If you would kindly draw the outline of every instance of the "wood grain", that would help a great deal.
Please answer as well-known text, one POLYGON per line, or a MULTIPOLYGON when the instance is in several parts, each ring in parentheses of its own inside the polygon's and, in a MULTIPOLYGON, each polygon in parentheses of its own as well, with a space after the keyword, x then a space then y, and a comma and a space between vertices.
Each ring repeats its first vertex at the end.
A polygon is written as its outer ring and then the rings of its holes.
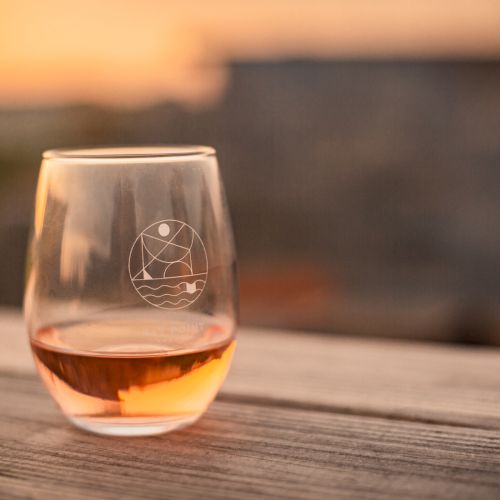
POLYGON ((224 388, 225 393, 278 400, 284 404, 297 403, 327 408, 333 411, 487 428, 500 429, 500 349, 457 346, 427 343, 365 340, 324 335, 247 329, 240 336, 236 360, 224 388))
POLYGON ((385 499, 389 498, 500 499, 500 350, 405 342, 356 340, 317 334, 241 329, 234 366, 220 396, 198 423, 186 430, 154 438, 117 439, 91 435, 73 428, 63 417, 41 385, 34 372, 23 324, 18 311, 0 312, 3 341, 0 358, 0 498, 104 498, 282 498, 313 499, 318 498, 385 499))
POLYGON ((213 404, 206 416, 190 429, 155 438, 118 439, 90 435, 77 430, 65 421, 33 375, 4 374, 0 378, 1 403, 0 410, 0 495, 4 498, 142 498, 146 499, 175 498, 369 498, 377 499, 396 498, 497 498, 500 494, 500 432, 494 431, 386 420, 377 418, 339 415, 329 412, 234 402, 228 397, 213 404))
MULTIPOLYGON (((325 408, 338 413, 348 413, 485 428, 500 429, 500 348, 463 347, 428 343, 365 340, 325 335, 257 329, 241 329, 238 338, 238 348, 233 366, 222 391, 223 395, 238 396, 242 402, 246 398, 278 402, 284 406, 325 408)), ((0 315, 3 338, 3 348, 0 352, 0 367, 13 372, 33 372, 33 365, 21 316, 17 311, 2 311, 0 315)))

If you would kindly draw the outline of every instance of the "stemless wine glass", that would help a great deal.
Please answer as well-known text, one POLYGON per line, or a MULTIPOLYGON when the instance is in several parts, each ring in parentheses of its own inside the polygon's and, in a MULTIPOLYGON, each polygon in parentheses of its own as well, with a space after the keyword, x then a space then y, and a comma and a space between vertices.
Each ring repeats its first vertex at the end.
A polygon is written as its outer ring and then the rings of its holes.
POLYGON ((156 146, 52 150, 44 154, 38 183, 33 231, 28 257, 25 312, 33 355, 40 376, 54 399, 71 422, 86 430, 109 435, 151 435, 170 431, 191 424, 200 417, 217 393, 227 373, 235 346, 236 298, 235 254, 231 227, 214 149, 202 146, 156 146))

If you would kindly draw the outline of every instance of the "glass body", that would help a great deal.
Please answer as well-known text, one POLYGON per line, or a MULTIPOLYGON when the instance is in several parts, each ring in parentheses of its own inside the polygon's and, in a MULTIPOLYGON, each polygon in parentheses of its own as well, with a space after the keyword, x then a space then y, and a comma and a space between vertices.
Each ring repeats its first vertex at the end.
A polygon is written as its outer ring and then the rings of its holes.
POLYGON ((231 227, 215 154, 211 148, 199 146, 174 147, 162 146, 49 151, 45 152, 39 176, 32 236, 28 254, 25 312, 33 355, 39 373, 50 393, 65 414, 75 425, 93 432, 117 435, 144 435, 162 433, 190 424, 200 417, 215 396, 227 373, 235 346, 236 296, 235 254, 231 227))

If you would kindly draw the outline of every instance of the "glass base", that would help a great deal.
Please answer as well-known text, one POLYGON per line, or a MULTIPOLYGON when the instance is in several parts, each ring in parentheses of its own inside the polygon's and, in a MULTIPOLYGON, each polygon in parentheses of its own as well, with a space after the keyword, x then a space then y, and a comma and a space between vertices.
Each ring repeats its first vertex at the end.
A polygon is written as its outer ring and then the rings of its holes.
POLYGON ((190 425, 197 421, 202 416, 200 415, 161 417, 122 417, 110 418, 88 417, 74 417, 68 416, 69 420, 77 427, 89 432, 102 435, 115 436, 126 436, 130 437, 139 436, 151 436, 170 432, 181 429, 190 425))

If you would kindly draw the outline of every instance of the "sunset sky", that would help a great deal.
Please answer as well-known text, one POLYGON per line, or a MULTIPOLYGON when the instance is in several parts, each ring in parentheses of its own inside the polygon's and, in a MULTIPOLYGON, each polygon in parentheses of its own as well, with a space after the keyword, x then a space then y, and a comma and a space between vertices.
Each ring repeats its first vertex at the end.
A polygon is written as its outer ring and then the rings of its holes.
POLYGON ((226 0, 183 1, 149 0, 92 0, 78 1, 56 0, 0 0, 0 106, 26 106, 86 101, 129 106, 147 104, 163 99, 171 99, 194 105, 208 104, 220 95, 228 78, 224 63, 233 60, 303 57, 331 58, 338 57, 463 57, 500 58, 500 3, 496 0, 314 0, 256 0, 252 1, 226 0))

